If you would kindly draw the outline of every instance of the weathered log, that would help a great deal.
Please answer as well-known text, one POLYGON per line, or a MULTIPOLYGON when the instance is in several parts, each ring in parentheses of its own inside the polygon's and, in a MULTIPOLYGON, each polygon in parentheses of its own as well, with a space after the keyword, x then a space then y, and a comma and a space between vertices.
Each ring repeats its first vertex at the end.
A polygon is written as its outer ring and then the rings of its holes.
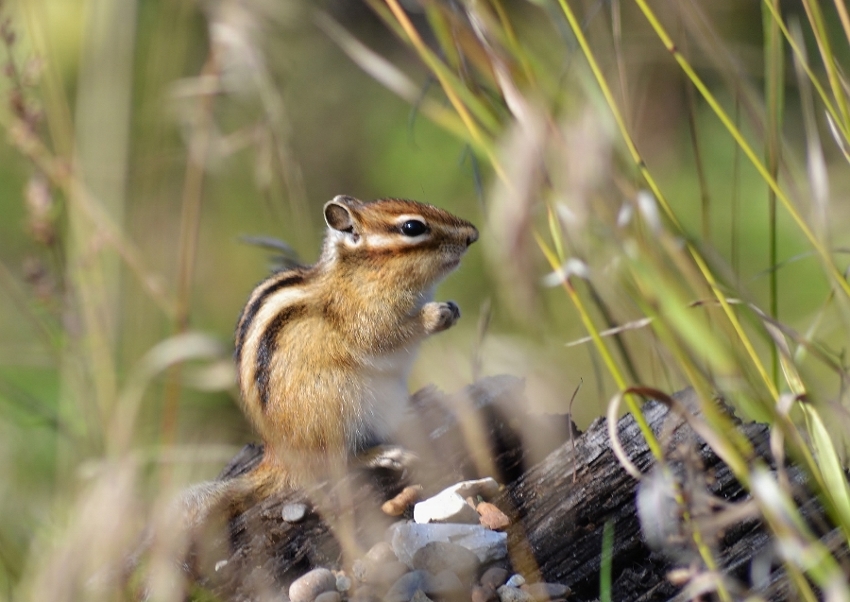
MULTIPOLYGON (((339 495, 340 487, 353 495, 355 509, 375 509, 412 479, 431 493, 461 479, 495 475, 506 486, 495 503, 514 518, 509 537, 513 570, 570 586, 575 600, 598 599, 604 524, 613 523, 612 590, 615 600, 673 600, 682 589, 668 580, 668 572, 693 560, 686 543, 674 541, 679 519, 676 506, 657 518, 660 525, 670 524, 671 544, 654 550, 645 543, 635 504, 637 484, 620 465, 611 450, 604 418, 596 421, 582 434, 570 433, 571 423, 567 417, 535 416, 525 413, 521 381, 507 376, 483 380, 450 397, 428 387, 412 397, 414 417, 398 439, 422 459, 413 475, 384 470, 358 473, 339 486, 319 488, 311 492, 291 492, 265 500, 230 522, 229 554, 220 545, 201 567, 202 579, 221 597, 233 600, 256 599, 258 592, 277 590, 314 566, 341 566, 341 549, 327 523, 313 510, 297 523, 285 523, 281 513, 286 504, 301 503, 312 509, 320 496, 339 495), (213 571, 214 560, 227 557, 227 564, 213 571)), ((648 402, 643 407, 644 416, 670 452, 669 466, 674 473, 699 479, 691 494, 709 494, 732 503, 747 496, 730 471, 703 441, 662 403, 648 402)), ((754 558, 769 558, 771 541, 756 518, 725 528, 710 544, 721 570, 747 587, 749 567, 754 558)), ((646 475, 655 463, 631 415, 618 421, 619 439, 631 460, 646 475)), ((249 446, 221 473, 224 479, 248 470, 263 453, 259 446, 249 446)), ((738 424, 761 457, 768 458, 768 430, 763 424, 738 424)), ((773 570, 761 590, 766 599, 779 600, 787 596, 787 585, 781 570, 773 570)), ((373 514, 357 527, 364 546, 383 536, 384 522, 376 525, 373 514)), ((814 523, 825 524, 819 505, 811 500, 802 505, 814 523)), ((679 396, 687 405, 688 392, 679 396)))
MULTIPOLYGON (((689 599, 676 594, 681 589, 667 578, 672 568, 699 566, 697 552, 688 543, 690 533, 680 531, 682 507, 659 505, 654 519, 667 528, 671 540, 652 549, 646 543, 635 505, 637 483, 622 468, 612 452, 605 419, 598 419, 571 445, 563 445, 505 489, 501 503, 513 505, 518 520, 510 538, 515 550, 528 552, 516 555, 515 563, 524 573, 539 570, 545 580, 569 585, 578 601, 598 598, 604 523, 611 522, 614 529, 612 587, 613 600, 652 600, 689 599)), ((730 470, 704 441, 700 440, 685 422, 661 403, 653 401, 643 404, 642 413, 667 450, 667 467, 679 475, 692 474, 679 480, 692 519, 711 519, 712 509, 697 501, 711 496, 728 503, 743 501, 748 496, 730 470)), ((727 588, 740 592, 757 593, 769 600, 786 600, 789 593, 787 580, 782 569, 770 571, 764 584, 749 584, 750 567, 754 559, 775 566, 770 537, 756 517, 749 517, 719 530, 701 532, 705 544, 711 549, 727 588)), ((656 464, 632 415, 621 418, 617 428, 621 444, 632 462, 645 474, 650 474, 656 464)), ((736 424, 753 445, 755 454, 770 464, 769 429, 761 423, 736 424)), ((824 528, 826 521, 818 501, 807 498, 802 505, 802 515, 820 530, 832 549, 837 550, 837 531, 824 528)), ((684 391, 674 396, 686 407, 697 407, 693 391, 684 391)), ((804 481, 801 472, 789 466, 788 473, 801 485, 804 481)), ((800 496, 807 497, 804 488, 799 487, 800 496)))

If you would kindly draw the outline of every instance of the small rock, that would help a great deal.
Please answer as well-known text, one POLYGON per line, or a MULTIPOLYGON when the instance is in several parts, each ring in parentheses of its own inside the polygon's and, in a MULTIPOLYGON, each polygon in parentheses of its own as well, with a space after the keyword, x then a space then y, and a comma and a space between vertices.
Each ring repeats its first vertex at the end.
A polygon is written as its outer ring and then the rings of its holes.
POLYGON ((460 593, 469 590, 463 584, 458 576, 453 572, 449 570, 445 570, 440 572, 428 581, 426 592, 435 596, 442 597, 451 597, 460 593))
POLYGON ((336 584, 336 579, 332 572, 325 568, 315 568, 293 582, 289 589, 289 596, 292 602, 313 602, 318 595, 322 593, 335 590, 336 584))
POLYGON ((328 591, 320 594, 315 598, 314 602, 341 602, 341 596, 339 592, 335 591, 328 591))
POLYGON ((487 499, 494 497, 499 491, 499 485, 492 477, 488 477, 481 479, 464 481, 454 486, 455 491, 464 497, 476 496, 480 496, 487 499))
POLYGON ((377 543, 368 551, 364 557, 366 560, 377 563, 389 562, 398 560, 389 543, 381 541, 377 543))
POLYGON ((445 570, 449 570, 462 579, 470 582, 480 565, 480 561, 475 553, 461 546, 448 542, 434 541, 429 543, 417 550, 412 559, 412 568, 427 571, 433 574, 437 574, 445 570))
POLYGON ((220 571, 222 569, 228 564, 228 560, 220 560, 215 563, 214 570, 216 572, 220 571))
POLYGON ((307 507, 305 504, 297 503, 289 503, 284 505, 281 511, 282 519, 288 523, 296 523, 302 521, 307 512, 307 507))
POLYGON ((346 592, 350 590, 352 585, 352 579, 343 572, 341 571, 335 574, 336 582, 336 590, 340 592, 346 592))
POLYGON ((374 586, 368 585, 360 585, 356 590, 353 595, 349 597, 349 602, 381 602, 381 597, 378 591, 374 586))
POLYGON ((367 568, 361 580, 365 583, 386 587, 396 582, 397 580, 410 571, 409 567, 403 563, 397 560, 381 564, 373 563, 367 563, 367 568))
POLYGON ((348 602, 383 602, 383 598, 373 591, 369 590, 365 592, 359 591, 352 596, 348 598, 348 602))
POLYGON ((437 495, 414 505, 414 521, 421 524, 436 522, 474 524, 478 524, 479 516, 471 506, 462 497, 451 491, 447 492, 444 491, 437 495))
POLYGON ((442 491, 433 497, 418 503, 414 507, 414 521, 421 524, 432 522, 445 522, 475 524, 479 522, 478 514, 474 510, 466 501, 467 497, 480 495, 490 498, 498 492, 499 487, 495 480, 491 478, 466 481, 454 485, 442 491))
POLYGON ((416 570, 406 574, 394 583, 384 596, 384 602, 410 602, 418 589, 429 596, 433 595, 440 598, 450 598, 468 591, 457 576, 450 571, 444 571, 436 575, 423 570, 416 570))
POLYGON ((422 485, 407 486, 397 495, 393 498, 387 501, 381 506, 381 510, 386 514, 390 516, 401 516, 410 506, 414 504, 420 499, 422 492, 422 485))
POLYGON ((488 585, 476 585, 472 587, 471 596, 471 602, 494 602, 499 599, 495 589, 488 585))
POLYGON ((522 585, 522 589, 533 596, 534 600, 545 602, 559 598, 565 598, 571 594, 571 589, 565 585, 553 583, 538 582, 538 583, 522 585))
POLYGON ((519 587, 526 583, 525 578, 520 574, 514 574, 509 578, 505 584, 510 587, 519 587))
POLYGON ((390 528, 390 537, 393 550, 400 561, 412 567, 412 560, 416 551, 433 541, 439 541, 450 542, 463 547, 475 553, 482 564, 501 559, 507 556, 507 534, 490 530, 478 525, 448 524, 431 524, 397 523, 390 528))
POLYGON ((499 530, 506 529, 510 524, 510 520, 506 514, 493 504, 488 502, 481 502, 476 506, 476 510, 479 515, 479 519, 481 524, 486 527, 493 530, 499 530))
POLYGON ((351 572, 355 579, 363 583, 365 576, 369 570, 370 562, 361 558, 357 558, 353 563, 351 567, 351 572))
POLYGON ((500 602, 536 602, 532 595, 516 587, 512 587, 504 584, 503 586, 499 587, 497 591, 500 602))
POLYGON ((409 602, 417 590, 421 590, 426 593, 429 588, 429 581, 433 580, 433 575, 423 571, 413 571, 406 574, 399 579, 392 585, 383 598, 384 602, 409 602))
POLYGON ((505 584, 509 576, 509 572, 505 569, 501 567, 491 567, 484 572, 480 579, 481 586, 490 587, 495 591, 499 587, 505 584))

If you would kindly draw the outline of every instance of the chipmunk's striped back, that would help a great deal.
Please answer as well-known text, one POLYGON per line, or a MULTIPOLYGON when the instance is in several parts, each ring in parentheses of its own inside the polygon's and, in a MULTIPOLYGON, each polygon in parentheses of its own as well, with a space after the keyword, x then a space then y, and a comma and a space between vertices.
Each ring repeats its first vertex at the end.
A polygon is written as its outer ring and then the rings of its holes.
POLYGON ((243 408, 267 445, 266 462, 280 465, 290 480, 302 482, 372 445, 385 441, 403 414, 407 399, 407 376, 419 343, 428 335, 452 326, 459 316, 456 304, 431 302, 435 285, 457 266, 468 246, 478 238, 477 230, 471 224, 435 207, 401 199, 386 199, 368 203, 340 195, 324 206, 328 229, 320 259, 314 266, 279 272, 257 286, 246 303, 236 329, 236 364, 243 408))

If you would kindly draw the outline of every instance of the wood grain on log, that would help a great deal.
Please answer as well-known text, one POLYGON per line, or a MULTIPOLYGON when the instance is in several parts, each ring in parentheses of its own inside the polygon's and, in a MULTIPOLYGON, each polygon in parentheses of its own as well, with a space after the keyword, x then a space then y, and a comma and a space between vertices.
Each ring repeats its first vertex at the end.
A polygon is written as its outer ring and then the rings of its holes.
MULTIPOLYGON (((604 523, 612 522, 614 531, 612 592, 615 600, 674 600, 682 589, 668 580, 669 570, 695 562, 686 542, 674 542, 679 525, 676 507, 659 507, 658 523, 673 534, 670 545, 654 550, 645 543, 635 504, 637 483, 620 465, 611 450, 604 418, 596 421, 570 442, 568 417, 543 417, 526 414, 521 380, 504 376, 484 379, 454 395, 446 395, 429 386, 412 397, 415 417, 398 438, 422 459, 412 478, 430 494, 461 479, 494 476, 506 486, 495 504, 512 516, 514 523, 508 532, 513 569, 571 587, 574 600, 597 600, 598 594, 604 523)), ((293 492, 268 499, 231 521, 231 549, 226 566, 216 572, 206 569, 206 580, 220 596, 233 600, 250 600, 259 591, 281 587, 314 566, 340 566, 340 548, 327 524, 314 511, 297 523, 286 523, 280 515, 284 505, 295 502, 311 505, 317 493, 293 492)), ((712 450, 663 404, 650 401, 643 406, 643 414, 669 452, 668 465, 674 474, 699 481, 692 492, 736 503, 747 494, 712 450)), ((709 545, 724 572, 745 585, 753 558, 770 558, 771 541, 757 519, 747 519, 718 532, 709 545)), ((379 504, 408 483, 397 474, 384 473, 375 485, 358 478, 347 485, 361 507, 379 504)), ((620 439, 630 459, 645 474, 650 474, 655 463, 632 416, 624 416, 617 425, 620 439)), ((768 427, 754 423, 737 425, 759 454, 768 459, 768 427)), ((255 446, 246 448, 221 475, 226 479, 251 468, 263 451, 255 446)), ((786 599, 787 591, 783 571, 773 570, 761 592, 770 600, 786 599)), ((811 520, 825 524, 819 505, 811 500, 803 505, 811 520)), ((693 405, 688 392, 679 393, 681 403, 693 405)), ((371 527, 371 538, 381 537, 381 528, 371 527)))

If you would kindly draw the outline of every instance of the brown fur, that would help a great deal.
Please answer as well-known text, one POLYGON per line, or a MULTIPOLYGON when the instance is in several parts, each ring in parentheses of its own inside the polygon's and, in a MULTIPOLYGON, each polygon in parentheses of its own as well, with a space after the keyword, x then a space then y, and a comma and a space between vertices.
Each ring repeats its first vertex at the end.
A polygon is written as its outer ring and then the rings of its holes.
POLYGON ((399 199, 385 199, 366 204, 350 197, 338 197, 325 206, 329 227, 320 260, 313 266, 276 274, 259 285, 252 293, 237 326, 237 364, 243 409, 267 446, 264 462, 249 477, 258 483, 273 480, 300 486, 336 473, 365 443, 384 440, 406 403, 406 374, 418 345, 428 335, 451 327, 459 315, 454 304, 430 302, 430 295, 437 282, 454 269, 469 244, 479 236, 473 225, 436 207, 399 199), (399 216, 416 216, 427 225, 428 232, 414 242, 400 230, 399 216))

